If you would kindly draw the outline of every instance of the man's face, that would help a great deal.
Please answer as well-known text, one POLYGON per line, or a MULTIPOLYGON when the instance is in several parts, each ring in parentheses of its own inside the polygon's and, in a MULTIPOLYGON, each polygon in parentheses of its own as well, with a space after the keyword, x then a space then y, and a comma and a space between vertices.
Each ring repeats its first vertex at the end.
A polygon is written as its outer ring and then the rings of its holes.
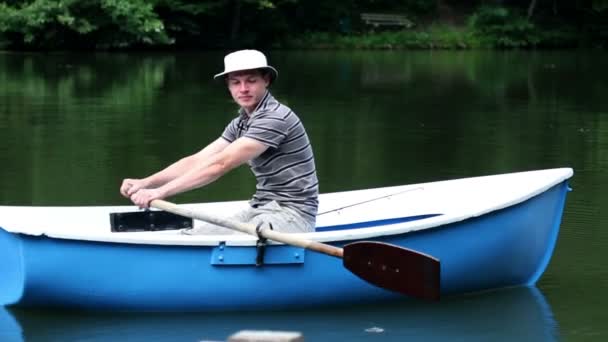
POLYGON ((269 75, 263 76, 259 70, 246 70, 228 74, 227 81, 228 88, 235 102, 242 107, 249 113, 253 112, 264 95, 269 84, 269 75))

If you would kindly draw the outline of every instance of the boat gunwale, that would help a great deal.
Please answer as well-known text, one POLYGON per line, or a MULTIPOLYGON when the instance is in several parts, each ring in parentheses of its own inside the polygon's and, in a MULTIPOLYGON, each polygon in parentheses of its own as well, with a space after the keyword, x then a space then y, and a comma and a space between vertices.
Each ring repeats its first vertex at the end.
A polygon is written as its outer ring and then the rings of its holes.
MULTIPOLYGON (((573 174, 572 168, 547 169, 463 178, 416 184, 406 185, 419 187, 431 184, 435 185, 458 180, 472 180, 510 175, 540 172, 560 172, 554 179, 545 183, 522 196, 505 201, 497 205, 477 208, 472 211, 463 214, 457 213, 448 213, 417 220, 389 224, 378 226, 306 233, 294 233, 295 236, 315 241, 329 243, 339 243, 343 241, 373 239, 420 231, 439 227, 477 217, 524 202, 571 178, 573 174)), ((252 246, 256 244, 257 238, 252 236, 244 235, 188 235, 178 234, 174 231, 134 232, 112 233, 108 231, 101 234, 66 234, 65 232, 12 230, 0 227, 10 233, 46 237, 56 239, 111 243, 142 245, 197 246, 217 246, 220 242, 232 246, 252 246)), ((106 206, 110 208, 134 208, 131 206, 125 207, 106 206)), ((386 189, 402 188, 405 186, 386 187, 386 189)), ((283 244, 278 242, 269 241, 270 244, 283 244)), ((199 203, 189 203, 184 205, 196 205, 199 203)), ((91 207, 76 207, 69 207, 74 209, 91 207)), ((48 209, 65 207, 43 207, 48 209)), ((0 206, 0 208, 10 208, 10 206, 0 206)), ((345 194, 351 191, 339 192, 345 194)))

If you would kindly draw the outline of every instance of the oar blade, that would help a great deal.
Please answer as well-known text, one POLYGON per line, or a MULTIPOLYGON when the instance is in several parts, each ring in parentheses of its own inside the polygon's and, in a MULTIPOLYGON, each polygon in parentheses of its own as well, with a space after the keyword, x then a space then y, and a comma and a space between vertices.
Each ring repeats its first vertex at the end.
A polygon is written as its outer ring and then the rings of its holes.
POLYGON ((380 242, 361 241, 348 244, 344 247, 343 263, 347 269, 364 280, 370 283, 385 289, 395 291, 413 297, 435 300, 440 300, 440 261, 423 253, 389 244, 380 242))

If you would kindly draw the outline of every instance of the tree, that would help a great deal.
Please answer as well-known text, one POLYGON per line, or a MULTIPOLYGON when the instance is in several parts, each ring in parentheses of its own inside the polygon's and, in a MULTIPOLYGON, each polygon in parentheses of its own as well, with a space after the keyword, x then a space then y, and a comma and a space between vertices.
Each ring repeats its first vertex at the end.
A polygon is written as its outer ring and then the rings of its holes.
POLYGON ((153 4, 143 0, 35 0, 11 3, 7 2, 0 3, 0 33, 11 36, 16 44, 27 46, 39 46, 52 48, 75 43, 88 45, 87 41, 93 42, 96 46, 107 47, 125 47, 136 44, 169 44, 173 41, 166 34, 164 25, 155 12, 153 4))

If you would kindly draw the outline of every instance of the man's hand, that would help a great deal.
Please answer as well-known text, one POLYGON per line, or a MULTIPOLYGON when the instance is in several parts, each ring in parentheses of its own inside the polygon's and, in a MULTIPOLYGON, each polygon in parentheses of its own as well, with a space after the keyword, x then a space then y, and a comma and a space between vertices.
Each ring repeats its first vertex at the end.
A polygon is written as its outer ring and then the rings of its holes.
POLYGON ((124 197, 129 198, 135 193, 141 189, 143 189, 147 186, 143 180, 139 179, 124 179, 120 188, 120 192, 124 197))
POLYGON ((153 200, 160 199, 164 198, 165 196, 161 190, 157 189, 141 189, 130 196, 131 201, 140 208, 149 208, 150 204, 153 200))

